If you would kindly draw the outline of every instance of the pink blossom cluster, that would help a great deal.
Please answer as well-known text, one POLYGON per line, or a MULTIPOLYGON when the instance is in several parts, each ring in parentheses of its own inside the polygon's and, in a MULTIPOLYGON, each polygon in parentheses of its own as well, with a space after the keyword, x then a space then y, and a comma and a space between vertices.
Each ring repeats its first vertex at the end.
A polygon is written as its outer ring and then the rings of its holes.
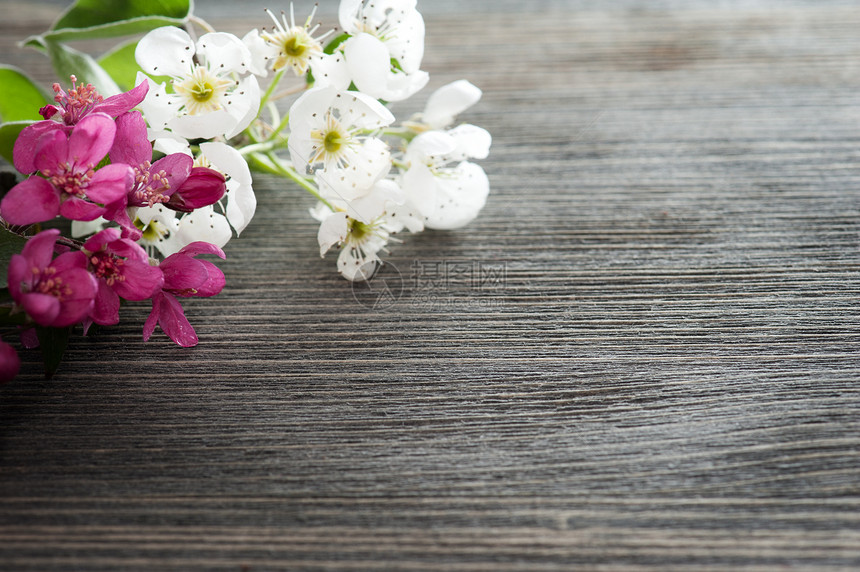
MULTIPOLYGON (((183 153, 170 154, 153 161, 153 147, 147 136, 146 124, 140 112, 133 110, 145 97, 149 87, 145 81, 132 90, 104 99, 91 85, 73 86, 68 93, 55 83, 55 103, 39 110, 44 119, 27 126, 16 140, 13 153, 14 167, 27 178, 12 188, 0 202, 0 215, 8 227, 25 228, 60 216, 74 221, 92 221, 101 218, 116 225, 103 229, 82 243, 60 237, 60 230, 46 229, 29 238, 21 253, 13 255, 8 268, 8 288, 17 310, 27 313, 21 339, 26 347, 38 343, 32 327, 65 328, 79 323, 86 331, 91 324, 112 325, 119 322, 120 299, 134 301, 151 300, 152 310, 142 330, 147 341, 157 325, 176 343, 185 347, 196 345, 197 336, 177 298, 216 296, 225 285, 225 275, 211 262, 196 257, 206 253, 225 258, 223 250, 207 242, 193 242, 159 262, 151 258, 138 242, 143 234, 133 221, 136 208, 157 205, 183 213, 214 204, 226 194, 225 176, 212 168, 194 166, 192 157, 183 153)), ((0 341, 0 382, 16 376, 21 362, 12 347, 0 341)))

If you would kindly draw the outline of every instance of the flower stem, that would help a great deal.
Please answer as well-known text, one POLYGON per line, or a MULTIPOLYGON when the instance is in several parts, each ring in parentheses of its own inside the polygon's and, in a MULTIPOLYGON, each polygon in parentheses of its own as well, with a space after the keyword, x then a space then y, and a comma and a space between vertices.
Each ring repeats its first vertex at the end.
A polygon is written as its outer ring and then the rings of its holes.
POLYGON ((212 33, 216 31, 214 27, 213 27, 207 22, 201 18, 192 14, 189 18, 189 21, 199 26, 209 33, 212 33))
POLYGON ((302 176, 291 166, 285 165, 283 161, 270 151, 264 154, 277 171, 277 173, 292 180, 325 205, 332 211, 337 211, 327 200, 322 197, 317 189, 309 180, 302 176))
POLYGON ((262 110, 269 100, 274 90, 279 83, 285 71, 279 70, 275 75, 267 90, 261 100, 260 105, 260 109, 262 110))

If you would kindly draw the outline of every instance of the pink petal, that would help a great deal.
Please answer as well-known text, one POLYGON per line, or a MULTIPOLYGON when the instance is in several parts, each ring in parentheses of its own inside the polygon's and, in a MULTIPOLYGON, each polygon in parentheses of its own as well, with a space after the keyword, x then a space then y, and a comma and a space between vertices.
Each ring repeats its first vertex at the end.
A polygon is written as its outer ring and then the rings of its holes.
POLYGON ((116 133, 113 145, 109 152, 112 163, 122 163, 138 168, 143 162, 152 160, 152 145, 148 139, 146 124, 141 113, 137 111, 121 114, 116 120, 116 133))
POLYGON ((214 296, 220 293, 226 284, 226 280, 222 271, 212 263, 205 260, 200 261, 207 269, 209 274, 207 281, 197 288, 196 297, 209 297, 214 296))
POLYGON ((118 94, 107 98, 101 103, 97 105, 93 108, 93 112, 101 112, 113 117, 117 117, 121 114, 130 110, 142 102, 148 91, 148 82, 144 81, 130 91, 118 94))
POLYGON ((86 269, 72 268, 63 272, 56 272, 55 277, 61 279, 66 287, 71 291, 70 295, 64 297, 61 303, 61 309, 59 314, 50 325, 54 327, 65 327, 81 321, 91 312, 98 289, 98 282, 86 269))
POLYGON ((183 347, 191 347, 197 345, 198 341, 197 335, 184 314, 183 308, 176 298, 168 293, 162 293, 163 299, 159 314, 159 323, 162 329, 174 342, 183 347))
POLYGON ((65 131, 56 129, 52 130, 48 130, 38 138, 35 148, 34 164, 37 170, 44 174, 55 174, 63 170, 64 166, 68 161, 68 151, 69 147, 68 140, 69 136, 65 131))
POLYGON ((120 231, 115 228, 107 228, 95 234, 84 243, 83 248, 90 252, 96 252, 103 249, 108 244, 120 238, 120 231))
POLYGON ((226 256, 222 249, 215 245, 207 242, 197 241, 199 242, 193 242, 182 248, 177 254, 183 254, 191 256, 195 256, 201 254, 213 254, 225 260, 226 256))
POLYGON ((21 254, 33 265, 41 269, 46 268, 51 262, 54 252, 55 242, 60 233, 59 229, 48 229, 37 234, 30 238, 23 248, 21 254))
POLYGON ((34 293, 27 293, 22 296, 20 302, 26 312, 37 324, 49 327, 60 313, 60 303, 58 299, 48 294, 34 293))
POLYGON ((164 294, 159 292, 152 297, 152 309, 144 324, 143 331, 143 340, 148 341, 152 334, 158 322, 158 318, 160 313, 160 309, 164 294))
POLYGON ((193 160, 190 156, 183 153, 174 153, 157 160, 150 169, 150 173, 159 173, 163 171, 168 180, 169 186, 169 190, 164 194, 171 195, 187 179, 192 170, 193 164, 193 160))
POLYGON ((27 285, 24 289, 28 291, 33 284, 34 278, 32 271, 33 265, 27 258, 19 254, 13 254, 10 261, 7 275, 8 279, 8 287, 11 295, 15 301, 20 303, 22 294, 22 285, 27 285))
POLYGON ((4 342, 0 341, 0 383, 8 382, 15 378, 19 372, 21 363, 16 351, 12 346, 4 342))
POLYGON ((104 280, 99 280, 98 290, 96 294, 90 316, 95 323, 103 325, 113 325, 119 323, 119 313, 120 303, 118 295, 107 284, 104 280))
MULTIPOLYGON (((118 256, 147 264, 149 263, 149 257, 144 249, 134 241, 126 238, 118 238, 108 245, 108 251, 118 256)), ((119 229, 115 229, 117 233, 119 236, 119 229)))
POLYGON ((16 169, 21 173, 28 174, 35 172, 37 169, 35 162, 37 142, 41 136, 50 131, 57 130, 63 131, 63 127, 55 121, 39 121, 24 128, 19 135, 15 142, 13 149, 13 162, 16 169))
POLYGON ((227 189, 224 176, 215 170, 203 167, 194 167, 188 177, 174 193, 170 196, 170 200, 166 203, 167 207, 180 212, 190 212, 196 209, 213 204, 222 198, 227 189))
POLYGON ((88 183, 85 191, 88 198, 94 202, 102 204, 112 204, 125 198, 134 183, 134 173, 128 165, 122 164, 112 164, 99 169, 88 183))
POLYGON ((160 267, 164 276, 164 289, 178 292, 197 289, 208 280, 208 271, 201 261, 198 261, 188 256, 177 253, 168 257, 161 263, 160 267))
POLYGON ((155 292, 160 291, 164 283, 163 272, 159 267, 151 266, 149 264, 133 260, 127 260, 122 267, 122 275, 126 279, 114 283, 113 290, 121 297, 128 300, 144 300, 152 297, 155 292))
POLYGON ((5 195, 0 203, 0 214, 10 224, 23 226, 35 223, 47 221, 56 217, 60 209, 60 197, 58 191, 48 181, 37 176, 33 176, 15 186, 5 195))
POLYGON ((116 126, 113 119, 108 115, 100 113, 91 113, 75 125, 69 138, 68 161, 75 166, 78 172, 94 167, 104 158, 113 145, 116 131, 116 126))
POLYGON ((88 261, 87 255, 80 251, 70 251, 57 256, 50 265, 56 274, 60 274, 69 270, 86 269, 88 261))
POLYGON ((95 204, 76 197, 71 197, 60 204, 59 213, 70 220, 87 221, 94 220, 106 212, 105 208, 95 204))

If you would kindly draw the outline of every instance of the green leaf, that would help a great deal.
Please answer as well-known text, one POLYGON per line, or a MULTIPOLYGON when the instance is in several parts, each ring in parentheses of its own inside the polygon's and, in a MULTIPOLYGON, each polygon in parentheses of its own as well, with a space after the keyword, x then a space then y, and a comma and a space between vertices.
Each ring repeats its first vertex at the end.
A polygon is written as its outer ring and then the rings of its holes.
POLYGON ((42 119, 38 112, 42 107, 51 102, 46 93, 21 70, 12 66, 0 65, 0 84, 3 88, 0 92, 0 120, 5 121, 34 120, 42 119))
POLYGON ((44 40, 42 44, 50 57, 56 74, 61 78, 68 78, 72 75, 76 75, 77 81, 84 84, 91 83, 102 96, 107 97, 120 93, 120 89, 108 73, 89 55, 54 41, 44 40))
POLYGON ((13 255, 19 254, 28 241, 23 237, 4 228, 0 228, 0 268, 3 272, 0 272, 0 288, 6 288, 8 285, 7 270, 13 255))
POLYGON ((143 33, 162 26, 171 25, 183 25, 187 20, 191 11, 191 0, 77 0, 67 11, 60 16, 50 31, 42 36, 45 40, 60 41, 113 37, 143 33))
POLYGON ((25 127, 33 123, 33 121, 16 121, 4 123, 0 126, 0 156, 10 164, 13 164, 13 152, 14 144, 20 133, 25 127))
POLYGON ((50 379, 58 369, 68 345, 71 329, 70 327, 62 328, 52 328, 37 326, 36 331, 42 352, 46 378, 50 379))
POLYGON ((334 53, 338 46, 351 37, 350 34, 344 32, 338 35, 331 40, 323 49, 324 53, 330 55, 334 53))
POLYGON ((110 52, 102 56, 97 62, 111 77, 122 91, 127 91, 135 87, 137 73, 140 69, 135 60, 135 51, 138 41, 133 39, 132 41, 120 45, 110 52))

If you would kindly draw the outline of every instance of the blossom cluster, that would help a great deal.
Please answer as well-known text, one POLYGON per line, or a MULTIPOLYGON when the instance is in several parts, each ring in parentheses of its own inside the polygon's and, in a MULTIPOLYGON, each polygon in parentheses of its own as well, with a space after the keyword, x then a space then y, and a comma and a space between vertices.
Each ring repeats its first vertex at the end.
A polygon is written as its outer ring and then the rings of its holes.
MULTIPOLYGON (((430 95, 423 110, 398 123, 387 104, 407 100, 429 84, 429 74, 422 69, 425 27, 415 0, 341 0, 338 11, 339 29, 322 30, 312 14, 298 24, 292 4, 280 17, 266 11, 273 24, 239 36, 215 30, 196 17, 184 27, 157 26, 138 41, 134 51, 137 74, 133 89, 104 99, 93 85, 74 82, 67 92, 56 83, 54 103, 39 110, 43 119, 24 128, 14 145, 14 167, 25 177, 1 199, 0 214, 8 230, 28 229, 59 217, 71 220, 71 239, 52 229, 37 232, 9 263, 8 281, 15 312, 25 312, 24 346, 35 341, 29 326, 56 328, 118 323, 120 300, 150 300, 153 308, 143 327, 144 340, 149 338, 157 325, 182 347, 198 342, 177 298, 217 295, 225 285, 224 275, 213 263, 196 257, 208 253, 224 259, 224 246, 248 226, 257 208, 251 173, 252 169, 292 180, 317 200, 309 212, 319 223, 317 239, 321 256, 338 247, 337 272, 350 281, 372 279, 396 232, 460 228, 473 220, 486 203, 490 185, 484 170, 472 161, 488 156, 492 136, 484 129, 470 124, 457 124, 457 116, 479 101, 482 91, 464 79, 442 86, 430 95), (205 30, 198 37, 191 27, 192 21, 205 30)), ((0 341, 0 375, 16 369, 17 357, 0 341)))

